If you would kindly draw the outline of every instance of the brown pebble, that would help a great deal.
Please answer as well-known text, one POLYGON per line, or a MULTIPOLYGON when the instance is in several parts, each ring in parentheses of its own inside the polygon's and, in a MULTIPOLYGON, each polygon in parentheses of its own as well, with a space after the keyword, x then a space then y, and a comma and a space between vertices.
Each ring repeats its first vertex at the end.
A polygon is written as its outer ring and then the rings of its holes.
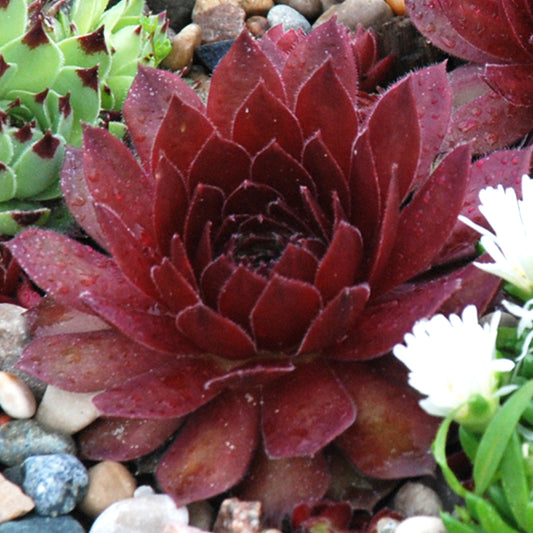
POLYGON ((125 466, 118 462, 110 461, 103 461, 88 469, 89 484, 87 492, 83 500, 79 505, 79 509, 87 515, 94 518, 98 516, 108 507, 115 502, 123 500, 127 498, 132 498, 136 487, 136 483, 134 477, 125 466))
POLYGON ((442 503, 439 497, 435 491, 422 483, 416 482, 408 482, 401 487, 394 498, 394 510, 408 517, 423 515, 424 516, 439 516, 442 507, 442 503))
POLYGON ((259 38, 263 36, 269 28, 269 23, 266 17, 260 16, 250 16, 246 21, 246 26, 249 32, 255 37, 259 38))
POLYGON ((206 43, 237 38, 245 26, 245 11, 240 7, 227 3, 229 4, 220 4, 197 16, 193 20, 202 28, 202 42, 206 43))
POLYGON ((31 511, 35 506, 35 504, 31 498, 25 494, 23 492, 17 485, 8 480, 2 475, 0 473, 0 523, 3 523, 24 515, 31 511))
POLYGON ((406 9, 405 0, 386 0, 386 1, 392 9, 394 11, 395 15, 401 16, 405 15, 407 11, 406 9))
POLYGON ((202 29, 197 23, 191 23, 182 28, 179 33, 174 36, 172 40, 172 50, 163 62, 163 66, 173 71, 188 69, 192 65, 195 48, 201 44, 202 38, 202 29))
POLYGON ((360 24, 366 28, 383 23, 394 17, 394 12, 385 0, 344 0, 342 3, 334 5, 322 14, 315 22, 313 27, 318 26, 336 15, 337 21, 343 24, 353 31, 357 31, 357 26, 360 24))

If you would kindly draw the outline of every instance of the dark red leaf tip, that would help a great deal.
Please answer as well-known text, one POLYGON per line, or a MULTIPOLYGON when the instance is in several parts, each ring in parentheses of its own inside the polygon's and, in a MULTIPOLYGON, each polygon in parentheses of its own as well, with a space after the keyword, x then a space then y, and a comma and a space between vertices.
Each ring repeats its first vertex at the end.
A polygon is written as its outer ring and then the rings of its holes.
POLYGON ((31 49, 33 49, 41 45, 48 44, 49 40, 44 29, 41 21, 39 21, 26 33, 21 42, 31 49))

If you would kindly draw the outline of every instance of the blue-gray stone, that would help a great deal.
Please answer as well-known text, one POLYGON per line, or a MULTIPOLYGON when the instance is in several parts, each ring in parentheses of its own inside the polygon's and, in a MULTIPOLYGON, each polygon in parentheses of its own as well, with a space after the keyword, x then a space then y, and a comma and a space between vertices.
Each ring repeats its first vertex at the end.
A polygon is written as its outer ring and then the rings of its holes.
POLYGON ((23 462, 24 474, 24 480, 22 485, 23 491, 35 501, 35 512, 40 515, 53 517, 71 512, 84 496, 88 485, 88 477, 86 468, 75 456, 64 454, 30 456, 23 462))
POLYGON ((309 33, 311 30, 311 25, 307 19, 301 14, 290 6, 282 4, 278 4, 270 9, 267 15, 267 18, 270 28, 281 24, 285 32, 292 30, 296 30, 300 29, 305 33, 309 33))
POLYGON ((36 455, 58 453, 74 454, 76 449, 73 438, 69 435, 53 431, 46 428, 41 425, 33 419, 27 420, 14 420, 6 423, 0 426, 0 462, 10 466, 16 465, 21 463, 29 456, 36 455))
POLYGON ((235 41, 232 39, 230 40, 222 40, 203 44, 195 49, 195 55, 197 60, 211 72, 213 72, 219 63, 229 50, 235 41))
POLYGON ((20 520, 7 522, 0 525, 0 533, 85 533, 84 528, 73 518, 69 516, 62 516, 55 518, 33 516, 20 520))

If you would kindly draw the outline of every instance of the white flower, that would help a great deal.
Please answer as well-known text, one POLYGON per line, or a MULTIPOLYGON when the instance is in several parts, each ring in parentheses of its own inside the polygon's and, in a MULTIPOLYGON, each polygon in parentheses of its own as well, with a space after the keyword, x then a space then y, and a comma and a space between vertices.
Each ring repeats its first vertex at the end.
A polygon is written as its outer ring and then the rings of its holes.
POLYGON ((521 306, 508 301, 503 301, 502 303, 509 312, 519 318, 519 321, 517 329, 517 336, 521 337, 524 332, 528 329, 528 333, 524 341, 521 354, 515 359, 518 361, 522 360, 527 354, 533 340, 533 299, 530 299, 521 306))
POLYGON ((510 188, 505 189, 500 185, 496 188, 489 187, 481 190, 479 196, 481 204, 479 208, 481 212, 494 231, 492 233, 462 216, 458 216, 460 220, 474 229, 482 235, 480 242, 483 247, 491 256, 495 263, 474 263, 480 268, 504 279, 519 289, 524 296, 529 297, 533 295, 533 181, 528 175, 522 175, 522 200, 518 200, 515 191, 510 188))
MULTIPOLYGON (((498 394, 498 384, 497 373, 511 370, 514 366, 513 361, 506 359, 497 359, 495 344, 500 313, 495 313, 490 322, 480 326, 475 305, 469 305, 464 310, 461 317, 453 313, 448 319, 440 313, 429 320, 421 320, 414 325, 412 333, 406 334, 404 338, 405 344, 397 344, 393 350, 394 355, 409 368, 409 384, 427 397, 420 402, 421 407, 430 414, 443 417, 464 406, 467 411, 467 401, 482 397, 491 405, 498 394)), ((458 413, 458 421, 468 413, 458 413)))

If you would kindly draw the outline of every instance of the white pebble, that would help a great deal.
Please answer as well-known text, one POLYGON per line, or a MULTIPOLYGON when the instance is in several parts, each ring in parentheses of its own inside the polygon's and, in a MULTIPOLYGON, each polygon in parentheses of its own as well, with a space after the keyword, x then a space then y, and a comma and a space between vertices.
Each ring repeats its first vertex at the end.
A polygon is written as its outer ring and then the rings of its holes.
POLYGON ((136 483, 135 479, 128 469, 121 463, 112 461, 104 461, 95 465, 88 470, 89 483, 87 492, 84 498, 79 505, 79 509, 87 515, 94 518, 101 514, 108 507, 116 502, 133 497, 136 487, 136 483))
POLYGON ((73 434, 88 426, 92 422, 97 419, 100 413, 91 400, 98 393, 76 393, 63 390, 49 385, 47 388, 37 411, 36 418, 40 423, 58 431, 69 434, 73 434))
POLYGON ((439 497, 433 489, 421 483, 415 482, 408 482, 401 487, 394 499, 394 509, 406 517, 419 516, 439 516, 442 507, 442 503, 439 497))
POLYGON ((427 516, 419 516, 415 517, 412 517, 402 521, 394 533, 446 533, 446 530, 442 521, 440 518, 427 516))
POLYGON ((36 408, 36 400, 30 388, 19 378, 8 372, 2 371, 0 374, 0 406, 6 414, 12 417, 21 419, 30 418, 35 414, 36 408))
POLYGON ((35 504, 31 498, 25 494, 23 492, 20 487, 8 480, 2 475, 0 473, 0 523, 4 523, 24 515, 31 511, 35 506, 35 504))
POLYGON ((101 514, 92 525, 89 533, 161 533, 165 527, 179 523, 188 524, 188 512, 186 507, 177 508, 171 497, 163 494, 154 494, 150 487, 139 487, 135 492, 133 497, 114 503, 101 514))

